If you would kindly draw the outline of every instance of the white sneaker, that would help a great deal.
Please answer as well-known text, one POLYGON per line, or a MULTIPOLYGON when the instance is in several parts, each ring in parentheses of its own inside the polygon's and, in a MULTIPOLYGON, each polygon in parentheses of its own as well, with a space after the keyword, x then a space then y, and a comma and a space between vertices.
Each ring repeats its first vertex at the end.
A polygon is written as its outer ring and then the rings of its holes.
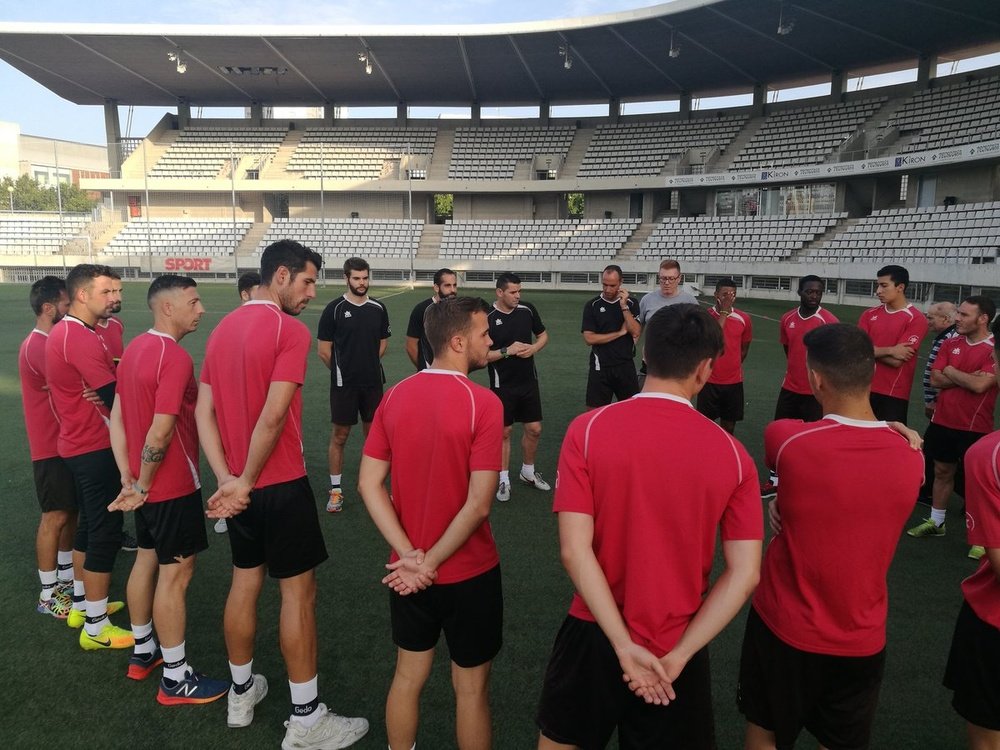
POLYGON ((225 518, 220 518, 214 525, 214 529, 215 533, 222 534, 227 533, 228 527, 227 522, 225 518))
POLYGON ((283 750, 337 750, 348 747, 364 736, 369 728, 368 720, 359 717, 355 718, 341 716, 328 711, 327 707, 321 703, 316 710, 322 715, 312 726, 307 727, 300 721, 285 721, 286 733, 281 746, 283 750))
POLYGON ((268 684, 266 678, 261 674, 253 674, 253 686, 243 694, 236 694, 232 685, 228 693, 227 725, 232 728, 237 728, 249 726, 253 719, 255 706, 263 700, 268 691, 268 684))
POLYGON ((496 495, 497 502, 506 502, 510 500, 510 488, 508 482, 500 482, 496 495))
POLYGON ((541 476, 539 472, 535 472, 533 478, 526 478, 523 474, 519 474, 519 480, 523 483, 542 491, 550 491, 551 487, 541 476))

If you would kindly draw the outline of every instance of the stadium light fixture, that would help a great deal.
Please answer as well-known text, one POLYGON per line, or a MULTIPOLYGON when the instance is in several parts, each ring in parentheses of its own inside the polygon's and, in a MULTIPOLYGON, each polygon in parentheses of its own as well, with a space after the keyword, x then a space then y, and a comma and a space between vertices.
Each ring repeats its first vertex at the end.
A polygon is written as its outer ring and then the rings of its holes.
POLYGON ((782 36, 790 34, 793 30, 795 25, 795 18, 790 16, 785 17, 785 5, 781 4, 779 11, 779 18, 777 30, 777 34, 782 36))
POLYGON ((675 59, 679 57, 681 53, 681 49, 676 44, 674 38, 674 32, 671 28, 670 39, 670 46, 668 54, 670 58, 675 59))
POLYGON ((559 55, 564 58, 563 61, 563 67, 567 70, 571 69, 573 64, 573 59, 568 45, 560 45, 559 50, 559 55))
POLYGON ((167 55, 169 60, 176 63, 176 72, 179 74, 184 74, 187 70, 187 66, 186 62, 183 58, 180 50, 175 51, 170 51, 167 55))
POLYGON ((364 63, 364 70, 367 75, 371 75, 373 70, 369 55, 369 51, 366 49, 365 51, 358 53, 358 58, 360 62, 364 63))

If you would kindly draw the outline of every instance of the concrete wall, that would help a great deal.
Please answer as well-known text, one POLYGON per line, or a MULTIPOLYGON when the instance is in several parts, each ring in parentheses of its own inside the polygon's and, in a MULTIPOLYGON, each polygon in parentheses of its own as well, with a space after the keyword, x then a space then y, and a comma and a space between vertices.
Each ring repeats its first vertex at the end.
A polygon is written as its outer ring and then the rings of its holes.
POLYGON ((606 211, 612 212, 613 218, 629 218, 629 209, 630 193, 588 192, 585 196, 585 217, 589 219, 603 219, 606 211))
POLYGON ((526 194, 504 195, 484 195, 454 194, 453 220, 513 219, 528 220, 534 218, 534 197, 526 194))
POLYGON ((957 198, 959 203, 992 201, 997 199, 1000 180, 1000 165, 976 165, 937 173, 936 190, 936 203, 941 206, 946 196, 953 196, 957 198))

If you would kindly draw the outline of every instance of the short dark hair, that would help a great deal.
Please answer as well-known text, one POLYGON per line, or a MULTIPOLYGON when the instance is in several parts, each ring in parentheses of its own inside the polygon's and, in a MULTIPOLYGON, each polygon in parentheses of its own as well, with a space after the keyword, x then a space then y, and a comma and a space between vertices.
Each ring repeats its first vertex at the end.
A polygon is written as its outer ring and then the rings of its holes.
POLYGON ((991 332, 994 338, 994 350, 1000 354, 1000 318, 998 318, 993 321, 991 328, 991 332))
POLYGON ((876 278, 888 276, 894 285, 904 285, 904 292, 908 288, 910 281, 909 274, 906 268, 899 265, 890 264, 879 269, 876 274, 876 278))
POLYGON ((458 276, 455 272, 449 268, 441 268, 436 271, 433 277, 433 283, 436 287, 442 283, 444 276, 449 275, 458 276))
POLYGON ((264 250, 261 257, 261 267, 260 272, 262 285, 269 285, 279 267, 284 267, 288 269, 292 279, 305 269, 308 263, 312 263, 319 272, 322 266, 322 258, 319 254, 307 247, 291 239, 283 239, 273 243, 264 250))
POLYGON ((478 297, 459 296, 442 300, 435 304, 428 305, 424 315, 424 333, 435 356, 442 354, 451 338, 468 330, 474 313, 479 312, 488 313, 490 308, 485 301, 478 297))
POLYGON ((70 270, 66 278, 66 286, 68 295, 72 301, 78 291, 92 283, 95 278, 102 277, 115 278, 115 272, 109 267, 105 265, 95 264, 79 264, 70 270))
POLYGON ((244 291, 250 291, 252 288, 261 284, 261 274, 255 271, 244 272, 237 280, 238 292, 241 296, 244 291))
POLYGON ((798 291, 801 293, 807 283, 816 282, 820 283, 825 291, 825 280, 818 276, 813 274, 800 277, 798 284, 798 291))
POLYGON ((151 306, 153 300, 159 293, 178 289, 184 289, 198 286, 196 282, 193 278, 174 274, 165 274, 158 277, 152 281, 147 292, 147 305, 151 306))
POLYGON ((870 389, 875 367, 874 345, 868 335, 854 324, 834 323, 821 326, 810 331, 802 338, 807 351, 807 365, 822 374, 837 391, 852 394, 860 394, 870 389))
POLYGON ((976 305, 980 314, 986 314, 988 317, 988 324, 991 323, 996 316, 996 304, 991 298, 981 295, 974 295, 965 298, 962 302, 967 304, 976 305))
POLYGON ((684 303, 661 308, 650 318, 646 331, 644 357, 649 375, 666 379, 682 379, 691 375, 702 360, 715 359, 722 354, 724 344, 722 332, 718 322, 704 309, 698 305, 684 303))
POLYGON ((721 278, 716 282, 715 289, 716 292, 723 288, 728 288, 737 289, 736 281, 733 278, 728 277, 724 278, 721 278))
POLYGON ((522 282, 519 276, 511 272, 504 272, 499 275, 496 280, 496 289, 501 290, 505 290, 508 285, 512 284, 516 284, 520 285, 522 282))
POLYGON ((349 276, 352 271, 370 271, 370 266, 368 262, 362 258, 358 257, 351 257, 344 262, 343 269, 345 276, 349 276))
POLYGON ((61 278, 51 275, 46 275, 34 282, 31 287, 29 297, 29 303, 35 315, 41 315, 43 304, 58 304, 60 297, 67 290, 66 282, 61 278))
POLYGON ((619 265, 615 264, 610 264, 603 269, 602 274, 613 273, 617 273, 620 280, 623 278, 623 273, 622 269, 619 265))

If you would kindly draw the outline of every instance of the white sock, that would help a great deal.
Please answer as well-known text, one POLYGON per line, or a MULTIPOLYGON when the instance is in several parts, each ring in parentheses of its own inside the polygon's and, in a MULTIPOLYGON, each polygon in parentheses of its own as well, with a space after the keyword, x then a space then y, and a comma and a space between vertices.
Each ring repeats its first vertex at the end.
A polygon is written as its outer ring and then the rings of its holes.
POLYGON ((946 509, 940 509, 932 508, 930 516, 930 519, 934 522, 936 526, 940 526, 945 523, 946 515, 946 509))
POLYGON ((82 580, 74 579, 73 582, 73 609, 81 612, 85 611, 85 588, 82 580))
POLYGON ((38 569, 38 573, 41 584, 41 591, 39 597, 39 601, 48 601, 51 597, 55 586, 57 582, 57 570, 45 571, 38 569))
POLYGON ((164 661, 163 674, 163 678, 177 682, 184 680, 189 669, 186 660, 186 655, 185 646, 186 642, 182 641, 178 646, 172 647, 161 647, 161 651, 164 661))
POLYGON ((58 580, 61 582, 69 582, 73 580, 72 550, 59 550, 57 554, 57 560, 58 580))
POLYGON ((770 470, 769 475, 769 480, 772 485, 776 487, 778 486, 778 477, 776 473, 770 470))
POLYGON ((152 635, 153 631, 152 620, 145 624, 131 624, 131 629, 134 639, 134 651, 135 655, 151 654, 155 652, 157 645, 155 640, 152 635))
POLYGON ((318 675, 303 683, 296 683, 289 681, 289 686, 293 708, 290 720, 294 722, 299 722, 308 727, 312 727, 321 716, 319 711, 314 709, 318 702, 318 675), (307 707, 313 705, 313 710, 307 714, 296 714, 296 709, 300 707, 307 707))
POLYGON ((244 685, 252 678, 252 671, 253 661, 252 658, 249 662, 243 665, 239 665, 229 662, 232 682, 236 685, 244 685))
POLYGON ((330 474, 330 482, 332 487, 336 488, 341 486, 342 474, 330 474))
POLYGON ((522 464, 521 475, 527 479, 534 479, 535 471, 534 464, 522 464))
POLYGON ((509 470, 503 470, 500 472, 499 483, 505 483, 509 484, 509 470))
POLYGON ((86 621, 84 626, 89 636, 98 636, 103 627, 108 624, 107 608, 108 598, 106 597, 100 600, 94 601, 86 599, 86 621))

